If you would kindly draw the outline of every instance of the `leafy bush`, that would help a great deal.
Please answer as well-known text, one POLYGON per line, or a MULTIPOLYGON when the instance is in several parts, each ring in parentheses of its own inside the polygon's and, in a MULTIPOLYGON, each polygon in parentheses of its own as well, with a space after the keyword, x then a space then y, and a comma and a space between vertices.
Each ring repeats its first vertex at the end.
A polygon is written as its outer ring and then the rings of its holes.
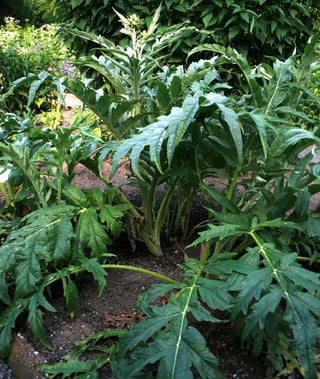
POLYGON ((44 24, 49 23, 47 24, 56 23, 60 21, 55 17, 54 10, 56 0, 12 0, 10 1, 4 0, 4 5, 3 9, 0 9, 0 25, 4 20, 4 18, 10 15, 16 19, 20 20, 22 26, 29 25, 34 25, 35 27, 39 27, 44 24))
MULTIPOLYGON (((289 360, 310 379, 317 378, 315 343, 319 338, 319 273, 313 272, 313 263, 319 263, 319 214, 309 209, 310 196, 320 191, 319 164, 310 167, 319 139, 318 122, 302 112, 300 106, 309 101, 319 104, 317 99, 305 86, 314 68, 313 53, 319 38, 319 32, 308 43, 301 57, 296 56, 251 68, 247 59, 233 49, 215 45, 203 45, 194 49, 191 54, 207 51, 215 54, 213 58, 193 63, 188 67, 164 67, 158 73, 156 58, 137 43, 134 50, 117 48, 101 37, 94 40, 102 44, 103 57, 85 62, 104 74, 113 93, 92 89, 87 81, 60 81, 47 72, 22 79, 15 86, 31 83, 30 103, 41 84, 55 84, 61 95, 65 89, 76 95, 108 125, 118 140, 106 142, 94 134, 95 125, 77 126, 56 134, 35 130, 34 138, 11 129, 12 120, 3 120, 2 160, 18 174, 24 173, 25 198, 32 198, 28 208, 32 211, 15 226, 0 250, 0 294, 3 305, 0 315, 2 356, 9 354, 10 332, 20 312, 29 311, 28 321, 36 337, 46 344, 40 309, 53 310, 44 296, 46 286, 56 280, 62 280, 68 308, 72 315, 77 305, 77 291, 72 275, 87 269, 98 280, 101 292, 105 284, 106 270, 116 267, 105 262, 106 247, 114 226, 118 235, 125 211, 130 228, 130 239, 142 239, 153 254, 162 255, 161 235, 170 236, 172 221, 186 215, 194 194, 201 190, 206 200, 209 223, 192 245, 202 244, 201 260, 189 260, 183 267, 187 279, 180 283, 161 277, 168 284, 156 285, 144 295, 137 309, 144 312, 148 319, 133 326, 129 333, 107 332, 90 337, 98 339, 118 334, 121 344, 108 352, 112 354, 112 368, 116 377, 153 377, 147 370, 148 363, 158 363, 158 377, 192 377, 191 366, 203 377, 221 378, 214 355, 206 348, 203 336, 188 322, 190 313, 199 321, 217 322, 213 312, 222 311, 223 320, 231 322, 256 355, 264 353, 274 370, 280 372, 289 360), (113 188, 112 177, 125 159, 130 162, 133 182, 141 192, 143 209, 135 209, 120 188, 113 188), (70 184, 75 164, 81 162, 109 186, 105 197, 98 189, 83 192, 70 184), (220 81, 226 67, 242 72, 243 91, 232 92, 229 84, 220 81), (151 306, 154 298, 175 289, 164 307, 151 306), (105 178, 101 172, 101 164, 106 157, 112 157, 111 175, 105 178), (205 181, 208 176, 225 180, 225 189, 220 191, 205 181), (155 189, 163 187, 164 191, 159 210, 154 209, 155 189), (302 159, 297 159, 302 150, 313 144, 315 148, 302 159), (47 167, 41 171, 34 164, 47 156, 47 167), (8 276, 15 295, 12 300, 7 289, 8 276), (172 206, 172 194, 178 192, 178 206, 172 206), (180 201, 184 190, 190 194, 186 203, 180 201), (64 160, 68 166, 68 176, 61 173, 64 160), (310 130, 303 128, 306 121, 311 125, 310 130), (214 211, 218 202, 222 212, 214 211)), ((73 372, 97 375, 97 367, 110 359, 104 358, 84 364, 72 362, 42 368, 54 376, 73 372)), ((82 38, 92 38, 86 33, 81 33, 82 38)))
MULTIPOLYGON (((49 71, 55 71, 58 76, 66 75, 66 71, 70 74, 70 70, 66 65, 70 55, 64 45, 60 42, 56 36, 56 26, 45 25, 41 28, 36 28, 32 26, 21 28, 18 20, 8 17, 5 26, 1 26, 0 31, 0 94, 3 95, 8 92, 13 82, 18 79, 31 73, 39 73, 45 69, 49 71)), ((3 97, 1 105, 0 112, 23 112, 25 105, 28 96, 26 88, 21 88, 15 97, 3 97)), ((51 101, 48 97, 46 106, 51 101)))
MULTIPOLYGON (((292 0, 275 1, 265 0, 243 1, 201 0, 196 2, 192 1, 167 0, 162 3, 160 24, 165 27, 181 23, 188 23, 203 32, 202 34, 189 34, 170 46, 170 60, 183 63, 186 56, 193 47, 203 43, 217 43, 225 46, 232 46, 250 59, 251 63, 259 63, 266 60, 266 56, 274 56, 283 59, 289 57, 293 52, 294 46, 301 54, 309 37, 318 27, 320 5, 319 0, 304 1, 292 0)), ((114 4, 100 0, 76 0, 71 2, 67 0, 60 0, 58 7, 61 19, 71 28, 76 28, 80 30, 107 37, 116 43, 120 43, 119 27, 113 8, 127 16, 134 13, 140 16, 148 26, 152 19, 152 12, 155 2, 147 1, 142 2, 134 0, 127 2, 119 1, 114 4)), ((78 38, 73 39, 69 38, 72 49, 82 55, 87 55, 94 44, 82 41, 78 38)))
MULTIPOLYGON (((310 89, 320 101, 320 65, 318 64, 316 69, 312 76, 311 77, 309 83, 309 87, 310 89)), ((319 122, 320 120, 320 112, 319 108, 315 104, 311 104, 308 108, 308 114, 312 115, 313 118, 318 120, 319 122)))

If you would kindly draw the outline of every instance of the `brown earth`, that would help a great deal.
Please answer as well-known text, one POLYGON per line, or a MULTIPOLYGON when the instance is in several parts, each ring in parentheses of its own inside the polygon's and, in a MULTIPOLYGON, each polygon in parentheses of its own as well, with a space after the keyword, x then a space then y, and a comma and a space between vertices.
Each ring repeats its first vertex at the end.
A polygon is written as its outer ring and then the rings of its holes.
MULTIPOLYGON (((54 289, 50 302, 57 309, 54 313, 46 311, 44 315, 45 328, 51 350, 45 347, 34 339, 24 317, 20 318, 15 333, 12 352, 8 362, 16 377, 20 379, 42 378, 43 374, 35 369, 37 363, 44 363, 52 365, 63 360, 68 351, 73 348, 76 341, 85 339, 90 334, 98 332, 108 328, 123 328, 128 329, 134 313, 134 308, 137 303, 139 295, 149 288, 156 280, 148 276, 144 276, 135 272, 124 270, 108 270, 107 285, 100 297, 98 295, 98 285, 89 274, 84 275, 77 284, 79 292, 79 308, 72 319, 69 315, 66 308, 62 289, 58 286, 54 289)), ((229 323, 212 323, 192 321, 206 339, 209 348, 219 361, 219 369, 228 378, 250 378, 254 379, 273 378, 267 375, 267 363, 264 357, 253 358, 249 349, 241 345, 240 338, 236 336, 232 327, 229 323)), ((173 242, 165 248, 165 255, 161 258, 153 257, 142 244, 137 244, 136 252, 132 252, 130 244, 124 235, 108 250, 117 256, 112 260, 116 263, 136 266, 157 272, 177 280, 181 280, 181 270, 177 264, 183 264, 187 257, 199 257, 200 247, 185 249, 186 244, 182 245, 173 242)), ((101 187, 105 185, 83 166, 79 165, 74 183, 83 188, 101 187)), ((207 214, 203 208, 204 202, 200 195, 196 198, 191 214, 193 225, 206 219, 207 214)), ((100 377, 104 379, 112 378, 109 368, 103 368, 100 372, 100 377)), ((127 187, 128 195, 139 202, 139 194, 135 194, 134 189, 127 187)), ((300 373, 283 373, 282 378, 301 378, 300 373)), ((121 171, 115 179, 120 182, 125 178, 125 173, 121 171)), ((107 161, 103 168, 105 173, 110 169, 107 161)), ((65 114, 65 124, 70 118, 70 112, 65 114)))

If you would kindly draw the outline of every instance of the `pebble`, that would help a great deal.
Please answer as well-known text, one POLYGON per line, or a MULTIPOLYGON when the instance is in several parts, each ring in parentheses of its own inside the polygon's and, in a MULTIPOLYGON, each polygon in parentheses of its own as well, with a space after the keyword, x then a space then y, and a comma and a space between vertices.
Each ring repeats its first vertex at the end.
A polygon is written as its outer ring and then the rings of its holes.
POLYGON ((13 374, 12 370, 9 367, 4 361, 0 360, 0 379, 13 379, 16 377, 13 374))

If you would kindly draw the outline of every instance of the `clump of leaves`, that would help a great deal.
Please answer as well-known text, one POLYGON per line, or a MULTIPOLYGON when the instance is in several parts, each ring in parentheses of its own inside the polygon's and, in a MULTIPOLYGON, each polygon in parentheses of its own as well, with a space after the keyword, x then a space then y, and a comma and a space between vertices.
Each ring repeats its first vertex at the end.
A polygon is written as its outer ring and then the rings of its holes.
MULTIPOLYGON (((239 259, 235 253, 218 253, 207 259, 205 253, 200 260, 191 259, 182 267, 185 272, 186 279, 180 285, 168 284, 154 284, 151 289, 141 296, 137 311, 143 311, 147 319, 134 325, 129 332, 120 336, 120 345, 115 350, 113 359, 109 355, 110 351, 105 359, 113 361, 112 367, 114 375, 118 378, 154 377, 147 367, 157 362, 157 377, 193 377, 192 368, 198 372, 201 378, 224 378, 217 368, 217 359, 206 346, 205 340, 198 330, 189 324, 188 315, 192 314, 199 321, 222 322, 211 313, 218 310, 229 316, 244 341, 251 345, 255 356, 264 352, 276 371, 282 371, 285 361, 291 361, 294 367, 303 367, 305 378, 317 378, 315 342, 319 335, 319 327, 317 319, 320 309, 320 302, 317 296, 320 283, 319 274, 312 273, 297 263, 297 254, 277 249, 276 244, 266 240, 262 237, 268 230, 277 229, 281 227, 299 229, 297 224, 277 220, 262 222, 255 217, 228 214, 220 217, 221 225, 210 225, 210 229, 202 234, 194 243, 222 240, 229 237, 248 235, 256 246, 249 248, 239 259), (171 292, 168 303, 163 306, 151 306, 152 302, 159 296, 171 292)), ((59 374, 76 373, 84 370, 71 361, 51 367, 42 366, 42 370, 55 376, 59 374)), ((79 342, 75 352, 84 351, 90 348, 88 341, 79 342)), ((90 373, 97 368, 92 364, 90 373)))
POLYGON ((2 228, 8 235, 5 241, 0 248, 0 270, 1 274, 0 295, 0 326, 1 356, 6 357, 10 351, 11 331, 19 314, 25 311, 29 313, 28 321, 35 336, 47 345, 43 325, 41 309, 55 311, 46 298, 46 292, 49 285, 58 280, 62 280, 68 309, 72 316, 77 307, 78 301, 74 276, 77 272, 88 271, 98 280, 101 292, 105 284, 105 271, 101 266, 111 255, 106 247, 121 233, 124 215, 128 205, 118 203, 115 188, 106 191, 96 188, 82 191, 71 184, 75 165, 94 148, 94 140, 83 140, 77 124, 67 128, 63 128, 55 131, 38 129, 31 123, 26 123, 6 117, 3 121, 3 140, 0 144, 2 154, 1 159, 10 170, 8 181, 13 194, 4 212, 15 212, 20 202, 24 204, 27 215, 20 214, 14 221, 4 219, 2 228), (67 173, 63 172, 63 163, 67 163, 67 173), (19 190, 15 195, 16 185, 19 190), (11 128, 12 124, 19 127, 11 128))

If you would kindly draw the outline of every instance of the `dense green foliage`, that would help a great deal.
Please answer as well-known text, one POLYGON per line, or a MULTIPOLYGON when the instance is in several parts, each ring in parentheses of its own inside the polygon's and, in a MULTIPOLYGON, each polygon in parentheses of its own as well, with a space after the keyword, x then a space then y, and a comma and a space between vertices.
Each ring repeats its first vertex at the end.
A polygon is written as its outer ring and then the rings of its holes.
MULTIPOLYGON (((275 56, 281 59, 286 58, 292 54, 294 47, 300 54, 310 35, 319 26, 319 14, 320 4, 319 0, 302 1, 282 0, 257 0, 245 1, 200 0, 196 1, 186 0, 164 0, 162 6, 160 25, 164 27, 181 23, 186 23, 201 30, 201 34, 191 33, 170 46, 170 60, 183 63, 191 48, 202 43, 216 43, 226 46, 232 46, 255 63, 259 63, 265 60, 267 56, 275 56)), ((113 8, 127 16, 136 13, 148 26, 152 19, 152 11, 160 2, 134 0, 113 2, 100 0, 59 0, 58 5, 60 12, 61 21, 66 22, 67 26, 73 28, 103 36, 119 43, 119 24, 113 8)), ((94 44, 84 42, 78 38, 73 39, 69 39, 73 49, 82 55, 87 54, 94 44)))
MULTIPOLYGON (((9 112, 16 112, 31 111, 25 107, 28 97, 27 88, 20 88, 19 93, 7 98, 7 94, 14 81, 31 73, 37 74, 44 70, 54 71, 58 77, 68 74, 66 67, 70 54, 56 35, 56 27, 48 25, 43 28, 37 28, 30 26, 23 28, 19 26, 19 21, 9 17, 5 21, 5 25, 0 27, 0 96, 6 96, 1 98, 0 113, 9 112)), ((49 96, 45 99, 39 94, 37 98, 42 99, 38 105, 47 106, 51 106, 49 96)), ((34 103, 33 108, 36 108, 34 103)))
POLYGON ((1 209, 0 230, 9 236, 0 248, 0 355, 5 358, 10 351, 11 331, 22 311, 28 313, 28 322, 36 338, 47 346, 41 311, 55 311, 50 302, 50 287, 57 279, 62 281, 67 307, 72 317, 78 306, 76 279, 84 270, 90 272, 99 284, 100 294, 105 286, 108 269, 130 269, 154 276, 167 283, 155 285, 141 297, 137 310, 143 312, 147 319, 133 324, 130 332, 108 330, 89 337, 70 353, 70 361, 42 369, 54 376, 97 377, 100 366, 109 363, 116 378, 153 378, 148 365, 156 364, 158 378, 193 378, 191 367, 203 378, 223 378, 217 367, 217 359, 208 349, 200 332, 190 324, 191 314, 197 321, 220 322, 216 317, 230 323, 256 356, 264 354, 273 373, 282 371, 288 362, 302 372, 307 379, 317 379, 316 344, 319 339, 320 277, 316 267, 320 262, 320 226, 319 209, 310 209, 310 196, 320 193, 320 163, 311 165, 320 142, 319 122, 308 109, 320 106, 318 99, 307 87, 316 66, 314 55, 320 33, 316 33, 304 48, 303 54, 251 67, 247 58, 234 49, 216 44, 204 44, 193 49, 189 55, 210 54, 212 58, 193 62, 187 66, 162 65, 162 49, 179 38, 185 30, 175 25, 158 39, 154 38, 160 11, 159 7, 146 30, 138 32, 136 15, 127 18, 118 13, 125 35, 130 37, 130 44, 120 47, 100 36, 75 30, 71 34, 99 45, 96 56, 81 59, 80 63, 97 71, 104 77, 104 86, 96 91, 88 80, 60 79, 46 71, 19 79, 11 89, 13 93, 21 86, 30 85, 29 100, 30 105, 40 88, 56 89, 62 98, 65 90, 75 95, 100 118, 115 138, 111 141, 103 135, 96 136, 97 124, 79 118, 70 128, 38 129, 31 122, 8 113, 0 118, 0 146, 2 167, 9 175, 0 186, 7 205, 1 209), (136 239, 144 242, 152 254, 161 256, 164 239, 186 237, 192 200, 199 191, 203 193, 209 218, 192 245, 202 245, 200 259, 190 259, 181 267, 186 278, 180 283, 140 268, 110 264, 108 246, 125 229, 134 249, 136 239), (139 189, 143 206, 138 208, 131 204, 120 186, 116 188, 111 179, 124 162, 129 162, 132 171, 127 180, 139 189), (106 184, 107 189, 81 190, 71 183, 77 163, 83 164, 106 184), (85 362, 75 361, 90 345, 116 335, 121 344, 97 349, 106 353, 101 358, 85 362), (104 158, 112 159, 110 176, 104 176, 101 168, 104 158), (168 293, 168 303, 160 307, 152 305, 155 298, 168 293), (156 190, 160 191, 159 208, 155 209, 156 190), (300 153, 311 146, 311 151, 301 158, 300 153), (214 186, 217 181, 224 184, 221 191, 214 186), (236 88, 232 86, 237 76, 239 80, 236 88))
MULTIPOLYGON (((309 83, 308 84, 309 89, 316 95, 319 100, 320 98, 320 66, 317 62, 317 66, 313 74, 310 79, 309 83)), ((313 117, 314 118, 319 120, 320 122, 320 113, 318 107, 311 104, 308 108, 308 113, 312 115, 313 117)), ((319 57, 319 53, 318 51, 318 55, 319 57)))
POLYGON ((51 24, 59 21, 57 17, 56 18, 54 12, 56 0, 4 0, 3 8, 0 5, 0 24, 4 23, 4 18, 10 16, 16 19, 20 20, 21 26, 32 25, 39 28, 42 25, 47 23, 51 24))

